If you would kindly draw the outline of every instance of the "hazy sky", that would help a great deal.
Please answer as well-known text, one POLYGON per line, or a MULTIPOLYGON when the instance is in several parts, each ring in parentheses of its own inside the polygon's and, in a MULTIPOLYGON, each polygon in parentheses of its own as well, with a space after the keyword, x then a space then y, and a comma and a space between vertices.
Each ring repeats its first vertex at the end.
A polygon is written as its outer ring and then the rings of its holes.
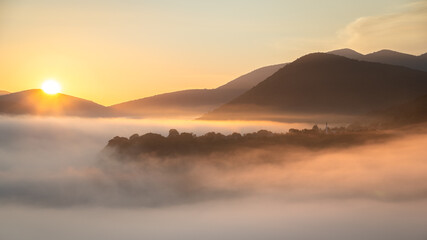
POLYGON ((366 53, 386 48, 418 55, 427 52, 427 1, 391 0, 322 0, 292 0, 225 0, 209 1, 191 0, 183 1, 161 0, 130 0, 114 1, 76 0, 72 1, 50 0, 0 0, 0 89, 14 92, 39 87, 45 79, 56 78, 62 85, 64 93, 92 100, 107 105, 169 91, 193 88, 214 88, 258 67, 290 61, 304 54, 315 51, 324 51, 347 47, 366 53))

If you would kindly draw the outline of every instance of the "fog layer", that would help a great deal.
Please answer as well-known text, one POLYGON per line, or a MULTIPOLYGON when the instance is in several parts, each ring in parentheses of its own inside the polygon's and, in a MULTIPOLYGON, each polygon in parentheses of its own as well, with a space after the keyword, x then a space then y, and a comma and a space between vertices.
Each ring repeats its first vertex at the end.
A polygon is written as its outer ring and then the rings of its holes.
MULTIPOLYGON (((143 133, 153 129, 164 133, 170 124, 158 122, 154 123, 122 120, 108 121, 101 120, 24 118, 13 119, 5 118, 0 121, 1 138, 0 185, 0 201, 4 203, 39 205, 49 207, 83 205, 118 206, 159 206, 237 197, 268 194, 288 200, 315 201, 319 199, 352 198, 391 201, 424 200, 427 196, 427 164, 424 160, 427 155, 427 134, 403 134, 398 138, 385 142, 366 144, 361 146, 321 150, 312 150, 308 148, 289 148, 283 149, 279 147, 245 148, 234 150, 225 154, 214 154, 161 158, 146 156, 144 161, 124 162, 106 157, 101 153, 107 142, 108 136, 112 136, 118 132, 138 132, 143 133)), ((200 133, 211 127, 223 132, 229 132, 233 127, 217 125, 185 125, 181 122, 183 128, 192 128, 200 133)), ((286 131, 285 125, 271 125, 269 129, 286 131)), ((240 128, 269 127, 248 125, 240 128)))
POLYGON ((311 150, 307 148, 295 148, 284 151, 279 148, 239 149, 226 156, 213 154, 207 156, 201 161, 181 158, 149 159, 143 164, 136 162, 124 162, 103 158, 100 154, 110 138, 116 135, 129 136, 134 133, 158 132, 165 135, 170 128, 202 134, 211 131, 230 133, 235 131, 244 133, 265 129, 277 132, 284 132, 291 127, 300 128, 305 126, 263 123, 237 123, 233 124, 172 121, 105 120, 68 118, 17 118, 1 117, 0 125, 0 239, 118 239, 361 239, 424 239, 427 235, 425 230, 427 198, 427 148, 427 133, 399 133, 398 137, 389 140, 350 147, 324 150, 311 150))

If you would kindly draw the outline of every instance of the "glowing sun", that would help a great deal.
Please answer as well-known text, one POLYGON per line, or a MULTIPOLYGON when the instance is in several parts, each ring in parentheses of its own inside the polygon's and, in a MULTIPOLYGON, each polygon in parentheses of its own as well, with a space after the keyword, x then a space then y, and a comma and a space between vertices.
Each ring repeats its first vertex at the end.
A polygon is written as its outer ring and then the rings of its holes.
POLYGON ((41 87, 44 92, 48 94, 56 94, 60 92, 61 91, 61 87, 59 83, 57 81, 53 80, 45 80, 47 81, 43 82, 42 87, 41 87))

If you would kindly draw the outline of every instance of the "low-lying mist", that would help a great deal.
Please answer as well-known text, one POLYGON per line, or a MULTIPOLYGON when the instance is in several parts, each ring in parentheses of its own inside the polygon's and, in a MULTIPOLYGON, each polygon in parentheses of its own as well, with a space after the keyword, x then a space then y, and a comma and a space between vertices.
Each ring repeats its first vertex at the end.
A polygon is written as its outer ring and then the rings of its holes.
POLYGON ((0 235, 8 239, 30 239, 30 235, 19 232, 17 227, 12 226, 13 221, 20 222, 33 233, 38 231, 30 221, 21 219, 45 213, 44 225, 39 228, 52 231, 52 235, 41 234, 31 239, 44 239, 49 236, 58 236, 71 226, 79 226, 84 230, 80 233, 71 233, 68 238, 103 239, 115 236, 124 239, 140 239, 144 237, 152 239, 284 239, 382 239, 386 236, 390 239, 423 239, 427 234, 424 229, 427 194, 427 134, 398 132, 396 136, 385 141, 364 143, 360 145, 325 149, 264 147, 251 149, 243 148, 224 154, 207 154, 201 161, 199 156, 189 156, 145 159, 144 163, 118 161, 102 154, 108 140, 117 135, 128 136, 137 133, 156 132, 166 136, 170 128, 201 134, 212 131, 228 134, 235 132, 246 133, 264 129, 276 132, 285 132, 290 128, 311 127, 306 125, 259 122, 217 122, 66 118, 0 117, 0 128, 0 224, 11 227, 0 235), (86 221, 88 225, 84 226, 76 220, 85 215, 108 229, 97 232, 87 226, 97 227, 96 223, 86 221), (117 230, 117 220, 127 218, 131 221, 142 221, 144 228, 135 223, 122 223, 127 226, 117 230), (50 229, 48 225, 57 222, 58 218, 64 220, 58 224, 64 228, 58 230, 50 229), (108 208, 111 213, 112 221, 102 220, 108 208), (394 226, 391 235, 381 233, 387 227, 394 226), (398 216, 406 216, 407 222, 402 224, 398 216), (169 231, 159 231, 167 222, 169 231), (122 235, 110 235, 114 231, 124 231, 122 235), (311 231, 303 230, 307 226, 311 231))
MULTIPOLYGON (((130 176, 128 171, 134 171, 126 166, 107 167, 100 159, 99 155, 111 137, 117 135, 130 135, 134 133, 158 132, 167 134, 169 129, 173 127, 201 134, 213 130, 225 133, 254 131, 261 128, 276 131, 286 131, 290 127, 305 126, 301 124, 281 124, 265 122, 213 122, 170 120, 92 119, 74 118, 7 117, 1 117, 0 122, 0 202, 7 203, 37 205, 52 207, 58 206, 91 205, 143 206, 148 204, 145 199, 150 199, 149 205, 156 205, 163 202, 175 203, 174 199, 167 196, 168 192, 158 188, 170 177, 161 175, 154 179, 148 179, 146 175, 158 173, 139 173, 128 183, 116 178, 120 175, 130 176)), ((176 173, 177 178, 187 176, 176 173)), ((171 183, 176 183, 175 179, 171 179, 171 183)), ((168 188, 174 189, 173 185, 168 188)))
POLYGON ((193 130, 200 134, 213 128, 219 132, 242 131, 259 128, 287 131, 285 125, 257 123, 235 126, 222 123, 178 122, 155 122, 131 120, 104 120, 61 118, 2 118, 0 124, 1 139, 0 186, 0 201, 4 203, 39 205, 47 207, 82 205, 123 206, 128 207, 143 206, 147 207, 180 204, 218 199, 270 194, 288 200, 315 201, 319 199, 365 198, 386 201, 423 200, 427 195, 427 164, 424 160, 427 155, 427 151, 424 147, 427 143, 427 135, 408 135, 402 134, 396 139, 381 143, 375 143, 352 147, 327 149, 323 150, 297 147, 283 149, 277 146, 254 148, 241 147, 225 154, 219 153, 191 156, 181 156, 161 158, 147 156, 143 161, 128 162, 116 161, 101 153, 110 137, 121 132, 121 135, 128 133, 154 131, 164 133, 173 124, 181 129, 193 130))

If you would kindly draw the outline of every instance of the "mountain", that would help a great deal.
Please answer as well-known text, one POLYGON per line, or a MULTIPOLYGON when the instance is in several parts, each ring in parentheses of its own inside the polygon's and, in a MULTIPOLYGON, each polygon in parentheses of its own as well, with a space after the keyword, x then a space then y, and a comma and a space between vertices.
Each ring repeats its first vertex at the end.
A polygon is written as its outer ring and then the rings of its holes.
POLYGON ((419 123, 423 122, 427 122, 427 95, 423 95, 414 99, 398 105, 389 108, 383 111, 378 112, 372 115, 376 120, 376 124, 382 127, 396 127, 419 123))
MULTIPOLYGON (((172 92, 139 99, 118 104, 111 106, 110 109, 117 115, 127 116, 172 117, 195 117, 212 110, 232 100, 258 84, 287 64, 278 64, 257 69, 215 89, 195 89, 172 92)), ((383 50, 370 54, 364 55, 351 49, 339 49, 328 53, 362 61, 375 62, 403 66, 418 70, 427 71, 427 53, 420 56, 415 56, 388 50, 383 50)))
POLYGON ((286 64, 278 64, 257 69, 249 73, 239 77, 231 81, 226 84, 215 89, 195 89, 172 92, 139 99, 110 106, 110 108, 116 115, 135 116, 166 117, 177 117, 181 116, 188 117, 196 117, 217 107, 235 98, 265 79, 284 66, 286 64))
POLYGON ((10 92, 2 90, 0 90, 0 96, 3 95, 10 94, 10 92))
POLYGON ((361 60, 364 56, 364 55, 356 51, 351 49, 345 48, 346 49, 341 49, 328 52, 330 54, 341 56, 353 59, 361 60))
POLYGON ((38 115, 69 116, 92 117, 100 117, 109 116, 109 110, 103 106, 90 101, 63 94, 48 95, 39 89, 33 89, 0 96, 0 114, 10 114, 15 115, 15 114, 38 115))
POLYGON ((286 65, 286 63, 281 64, 273 65, 259 68, 253 71, 239 77, 229 82, 228 83, 217 88, 222 90, 225 89, 236 89, 240 91, 242 93, 250 89, 273 74, 286 65))
POLYGON ((358 60, 365 61, 382 63, 394 65, 403 66, 414 69, 423 71, 427 71, 427 53, 423 54, 424 55, 416 56, 412 55, 398 52, 390 50, 382 50, 372 53, 364 55, 357 52, 351 49, 339 49, 341 50, 336 50, 328 52, 328 53, 345 57, 358 60))
POLYGON ((427 93, 427 72, 420 71, 398 66, 355 60, 331 54, 321 53, 314 53, 302 57, 284 67, 253 88, 226 104, 204 115, 200 119, 259 119, 268 120, 305 118, 312 119, 335 119, 346 116, 358 116, 373 111, 377 111, 409 100, 427 93))
POLYGON ((219 91, 215 89, 191 89, 187 90, 179 91, 157 95, 136 100, 118 104, 109 107, 116 115, 142 117, 172 117, 170 116, 179 117, 195 117, 216 107, 232 99, 239 94, 234 90, 219 91))
POLYGON ((169 117, 197 117, 231 100, 265 79, 279 69, 285 64, 278 64, 257 69, 215 89, 195 89, 172 92, 118 104, 108 107, 108 108, 90 101, 63 94, 50 95, 46 94, 41 90, 29 90, 1 96, 0 90, 0 114, 20 114, 43 115, 62 115, 88 117, 130 116, 169 117))

